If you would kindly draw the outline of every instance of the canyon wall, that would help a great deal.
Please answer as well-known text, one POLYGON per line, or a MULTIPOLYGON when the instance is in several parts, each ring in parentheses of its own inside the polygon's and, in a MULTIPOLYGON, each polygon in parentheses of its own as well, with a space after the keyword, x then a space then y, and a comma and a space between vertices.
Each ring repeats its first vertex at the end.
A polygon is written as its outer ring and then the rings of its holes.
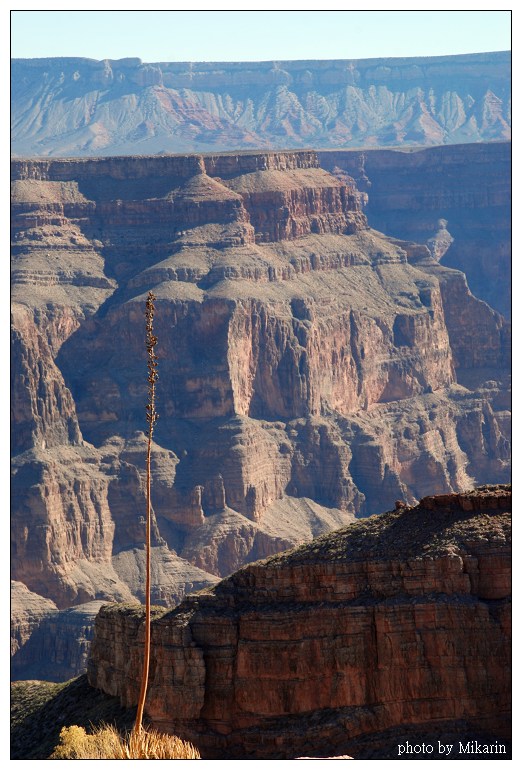
POLYGON ((351 151, 323 151, 319 153, 320 165, 344 180, 348 176, 354 179, 359 191, 366 196, 367 204, 364 210, 372 227, 394 237, 428 245, 432 256, 443 264, 465 272, 472 292, 509 318, 511 310, 511 144, 507 142, 485 143, 434 147, 409 151, 404 149, 351 151))
POLYGON ((64 610, 98 600, 132 601, 143 598, 146 427, 145 408, 147 398, 144 303, 149 288, 156 293, 155 332, 159 340, 158 421, 152 455, 153 543, 153 601, 166 606, 250 562, 293 546, 354 520, 390 507, 397 498, 411 503, 432 492, 443 493, 510 479, 509 328, 506 319, 470 294, 464 274, 439 264, 427 247, 389 237, 369 229, 354 182, 321 170, 315 152, 305 152, 20 161, 12 162, 12 450, 12 578, 64 610))
POLYGON ((104 602, 98 600, 60 611, 53 602, 29 591, 24 584, 11 580, 11 679, 42 679, 56 682, 69 680, 86 668, 94 627, 94 618, 104 602))
MULTIPOLYGON (((156 611, 152 624, 153 658, 145 713, 154 726, 195 742, 204 758, 270 759, 345 754, 355 756, 354 743, 363 736, 368 747, 372 735, 396 728, 414 744, 416 731, 486 730, 498 740, 509 737, 510 695, 511 494, 508 487, 497 486, 466 493, 424 498, 420 504, 370 518, 321 537, 309 544, 246 567, 211 588, 187 598, 173 611, 156 611)), ((143 629, 143 610, 125 605, 107 605, 99 612, 88 672, 89 684, 121 699, 122 705, 133 706, 138 699, 143 629)))
POLYGON ((135 58, 99 61, 79 58, 13 59, 12 64, 12 151, 18 156, 132 155, 165 152, 218 152, 260 148, 355 147, 450 144, 511 139, 511 54, 507 51, 453 56, 324 61, 143 63, 135 58))

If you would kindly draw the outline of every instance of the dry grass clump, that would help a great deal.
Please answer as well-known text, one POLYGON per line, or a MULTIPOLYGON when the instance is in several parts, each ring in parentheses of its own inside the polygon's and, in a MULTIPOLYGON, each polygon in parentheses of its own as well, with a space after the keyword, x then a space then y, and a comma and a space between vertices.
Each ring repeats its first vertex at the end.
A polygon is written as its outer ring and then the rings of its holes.
POLYGON ((87 734, 84 728, 75 725, 62 728, 60 735, 60 742, 49 759, 200 759, 199 751, 188 742, 183 741, 178 737, 160 733, 154 730, 147 731, 143 729, 139 732, 132 732, 123 737, 119 733, 115 727, 106 725, 96 728, 92 734, 87 734))

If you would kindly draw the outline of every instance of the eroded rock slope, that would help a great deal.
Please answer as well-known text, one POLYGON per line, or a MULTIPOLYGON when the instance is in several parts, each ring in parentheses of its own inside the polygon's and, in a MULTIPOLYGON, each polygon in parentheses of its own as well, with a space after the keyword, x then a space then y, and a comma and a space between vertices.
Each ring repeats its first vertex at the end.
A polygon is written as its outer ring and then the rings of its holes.
POLYGON ((356 147, 447 144, 511 139, 511 54, 507 51, 453 56, 324 61, 143 63, 138 59, 102 60, 75 58, 17 59, 12 61, 12 151, 18 155, 65 156, 179 152, 218 152, 257 148, 356 147))
POLYGON ((507 481, 509 473, 508 327, 503 317, 470 294, 464 274, 442 267, 423 246, 391 239, 368 228, 355 185, 320 169, 314 152, 12 162, 13 192, 13 476, 12 577, 62 609, 100 599, 124 601, 142 597, 143 573, 146 370, 143 307, 149 288, 157 295, 156 332, 159 339, 158 422, 153 453, 153 599, 168 605, 244 565, 391 506, 398 497, 410 503, 429 493, 459 490, 476 483, 507 481))
POLYGON ((355 180, 358 188, 368 201, 364 210, 372 227, 391 236, 429 245, 431 255, 446 266, 465 271, 472 292, 508 317, 511 311, 511 142, 495 142, 410 149, 347 151, 323 151, 319 153, 320 165, 342 178, 346 174, 355 180))

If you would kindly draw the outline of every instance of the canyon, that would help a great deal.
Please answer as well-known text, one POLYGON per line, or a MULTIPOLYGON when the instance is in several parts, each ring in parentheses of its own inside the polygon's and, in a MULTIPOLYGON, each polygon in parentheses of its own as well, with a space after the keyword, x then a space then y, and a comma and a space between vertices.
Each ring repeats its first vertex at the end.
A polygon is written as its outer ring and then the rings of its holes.
POLYGON ((82 58, 12 59, 12 152, 17 156, 98 156, 193 152, 205 153, 242 150, 437 145, 498 141, 511 139, 511 53, 507 51, 453 56, 321 61, 216 62, 171 62, 145 63, 137 58, 98 61, 82 58))
POLYGON ((511 311, 511 142, 494 142, 409 149, 326 150, 318 153, 320 165, 341 179, 345 176, 352 178, 366 201, 364 211, 372 228, 393 237, 428 245, 432 256, 447 267, 455 268, 465 273, 472 293, 509 318, 511 311))
MULTIPOLYGON (((146 710, 149 721, 161 730, 182 736, 197 745, 203 758, 268 759, 344 755, 363 759, 388 736, 388 759, 398 758, 397 743, 419 743, 419 735, 433 744, 444 734, 458 734, 462 742, 487 734, 491 744, 504 746, 510 735, 511 488, 499 484, 466 493, 424 497, 417 506, 407 506, 357 522, 300 547, 247 566, 213 587, 188 597, 173 611, 156 608, 152 623, 153 656, 146 710)), ((143 608, 126 605, 105 605, 98 614, 88 673, 89 685, 117 697, 127 708, 137 703, 142 654, 143 608)))
POLYGON ((411 506, 428 494, 448 494, 482 484, 508 482, 510 473, 509 324, 505 317, 470 292, 464 273, 439 261, 444 237, 434 245, 385 234, 368 226, 371 191, 357 186, 344 157, 336 157, 330 174, 312 150, 182 156, 19 159, 12 160, 12 506, 13 648, 18 676, 36 678, 41 664, 30 651, 31 639, 53 626, 67 629, 65 676, 83 668, 94 609, 103 601, 134 602, 143 600, 144 551, 146 357, 144 343, 144 301, 149 288, 157 295, 155 332, 159 341, 158 421, 152 455, 153 541, 152 601, 168 608, 244 566, 391 507, 397 499, 411 506))

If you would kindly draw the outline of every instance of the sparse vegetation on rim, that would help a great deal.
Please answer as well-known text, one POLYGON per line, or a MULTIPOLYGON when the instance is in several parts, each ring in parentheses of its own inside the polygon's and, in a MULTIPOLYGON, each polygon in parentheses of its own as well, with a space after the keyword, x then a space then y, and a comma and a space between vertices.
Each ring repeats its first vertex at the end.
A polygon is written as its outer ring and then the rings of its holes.
POLYGON ((297 548, 268 557, 263 563, 274 565, 279 563, 296 564, 313 561, 319 558, 326 558, 330 561, 375 559, 432 557, 473 547, 481 539, 484 528, 488 533, 488 538, 500 545, 511 543, 511 484, 506 484, 484 485, 473 490, 432 498, 439 501, 435 511, 429 507, 429 497, 422 500, 415 506, 407 506, 366 518, 315 539, 297 548), (499 500, 498 507, 496 501, 489 509, 485 502, 482 509, 473 509, 471 503, 474 498, 480 499, 481 495, 499 500), (460 506, 459 497, 468 499, 470 505, 466 509, 460 506))

